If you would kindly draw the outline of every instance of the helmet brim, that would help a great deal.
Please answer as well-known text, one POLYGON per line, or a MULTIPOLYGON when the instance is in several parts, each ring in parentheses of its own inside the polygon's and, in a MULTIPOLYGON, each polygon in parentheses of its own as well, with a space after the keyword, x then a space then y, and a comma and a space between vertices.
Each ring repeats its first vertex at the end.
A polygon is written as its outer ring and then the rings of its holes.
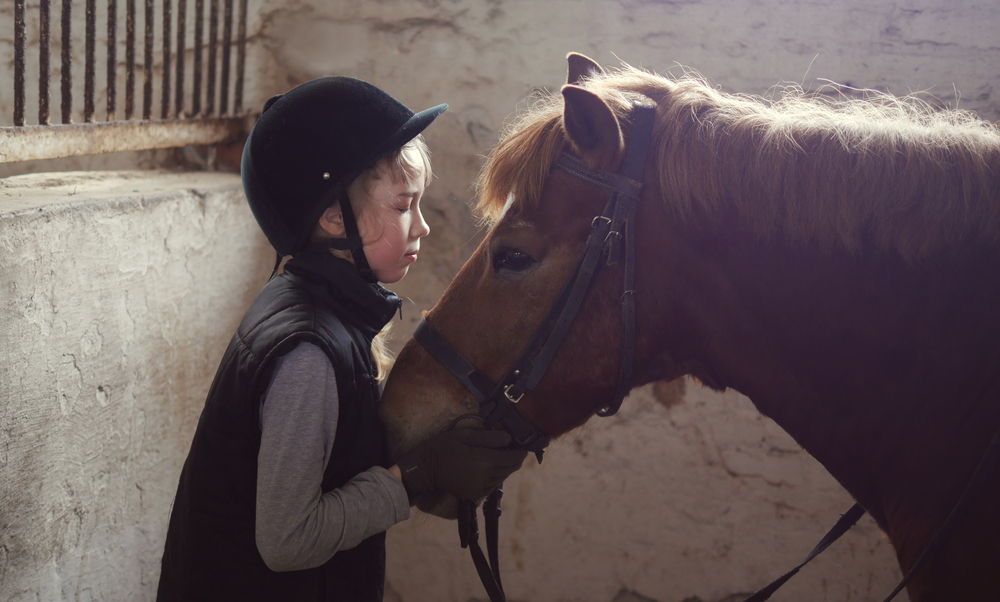
MULTIPOLYGON (((448 104, 441 104, 415 114, 403 124, 379 146, 365 163, 363 170, 368 168, 395 151, 420 134, 448 108, 448 104)), ((360 171, 345 180, 345 185, 354 180, 360 173, 360 171)))

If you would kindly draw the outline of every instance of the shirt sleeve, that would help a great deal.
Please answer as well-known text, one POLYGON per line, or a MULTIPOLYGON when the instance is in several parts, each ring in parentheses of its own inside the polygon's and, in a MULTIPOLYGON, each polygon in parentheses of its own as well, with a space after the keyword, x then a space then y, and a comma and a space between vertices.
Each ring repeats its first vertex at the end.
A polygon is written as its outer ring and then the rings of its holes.
POLYGON ((260 409, 262 436, 258 458, 255 537, 258 549, 266 565, 274 571, 300 570, 320 566, 340 550, 351 549, 368 537, 381 532, 409 517, 409 502, 404 488, 386 469, 376 466, 355 476, 342 487, 325 493, 320 488, 335 439, 339 408, 336 378, 331 362, 317 345, 300 343, 278 360, 260 409))

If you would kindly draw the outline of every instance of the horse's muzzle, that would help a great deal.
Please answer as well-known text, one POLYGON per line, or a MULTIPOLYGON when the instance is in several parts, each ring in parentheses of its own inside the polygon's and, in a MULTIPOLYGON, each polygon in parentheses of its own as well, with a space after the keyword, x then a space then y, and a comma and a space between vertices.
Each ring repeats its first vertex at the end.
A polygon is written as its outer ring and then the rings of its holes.
POLYGON ((441 491, 432 491, 418 495, 415 501, 415 506, 423 512, 448 520, 456 520, 458 511, 458 498, 451 494, 441 491))

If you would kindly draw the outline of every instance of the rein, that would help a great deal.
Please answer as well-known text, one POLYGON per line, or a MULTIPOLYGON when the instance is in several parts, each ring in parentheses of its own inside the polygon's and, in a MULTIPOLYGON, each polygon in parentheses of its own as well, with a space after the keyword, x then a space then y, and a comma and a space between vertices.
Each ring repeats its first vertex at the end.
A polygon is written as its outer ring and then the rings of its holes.
MULTIPOLYGON (((984 485, 991 469, 995 467, 1000 459, 1000 428, 998 428, 958 500, 939 529, 903 578, 883 602, 891 602, 896 596, 920 571, 933 556, 938 553, 954 530, 959 519, 967 509, 971 501, 984 485)), ((862 506, 856 503, 849 509, 800 564, 765 587, 746 598, 743 602, 763 602, 769 599, 771 595, 806 564, 842 535, 866 513, 862 506)))

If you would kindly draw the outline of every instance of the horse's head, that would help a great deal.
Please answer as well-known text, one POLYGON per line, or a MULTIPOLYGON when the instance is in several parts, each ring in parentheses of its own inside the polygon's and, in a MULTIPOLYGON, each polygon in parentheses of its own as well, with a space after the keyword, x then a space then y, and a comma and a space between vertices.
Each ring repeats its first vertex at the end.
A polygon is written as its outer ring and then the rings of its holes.
MULTIPOLYGON (((493 152, 480 178, 480 210, 494 222, 492 229, 426 318, 469 363, 496 382, 504 375, 523 352, 576 268, 595 217, 601 213, 610 195, 606 189, 551 166, 562 151, 569 150, 591 169, 616 172, 623 163, 635 94, 602 95, 587 88, 588 77, 598 74, 601 68, 581 55, 571 55, 568 83, 560 95, 513 127, 493 152)), ((601 268, 543 379, 515 406, 520 415, 548 437, 559 435, 579 425, 611 401, 618 381, 622 342, 622 265, 601 268)), ((476 398, 426 350, 411 339, 401 352, 388 381, 380 412, 387 427, 394 458, 453 423, 460 416, 479 413, 476 398)), ((422 509, 443 515, 451 514, 442 495, 416 501, 422 509)))

